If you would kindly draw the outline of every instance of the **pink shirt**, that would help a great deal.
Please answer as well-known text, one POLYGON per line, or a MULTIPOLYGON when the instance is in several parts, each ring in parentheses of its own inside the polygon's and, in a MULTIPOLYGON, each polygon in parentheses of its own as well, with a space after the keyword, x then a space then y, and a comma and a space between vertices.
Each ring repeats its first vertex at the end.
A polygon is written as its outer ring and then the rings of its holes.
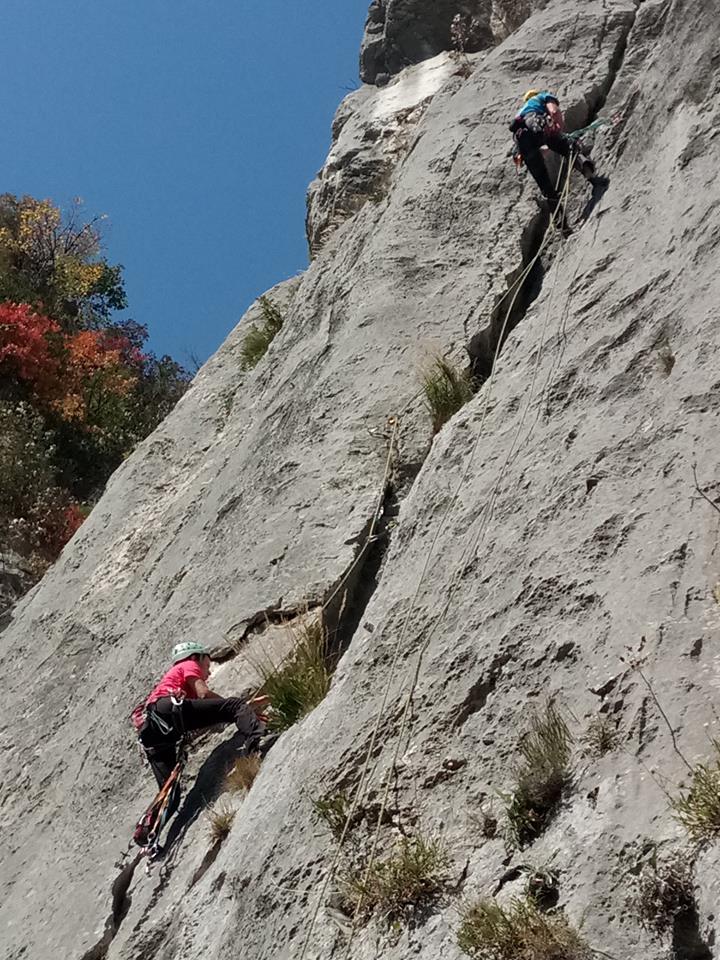
POLYGON ((190 681, 203 678, 202 669, 197 661, 189 659, 176 664, 169 669, 152 691, 147 699, 146 704, 152 703, 162 697, 173 695, 189 698, 195 697, 194 685, 190 681))

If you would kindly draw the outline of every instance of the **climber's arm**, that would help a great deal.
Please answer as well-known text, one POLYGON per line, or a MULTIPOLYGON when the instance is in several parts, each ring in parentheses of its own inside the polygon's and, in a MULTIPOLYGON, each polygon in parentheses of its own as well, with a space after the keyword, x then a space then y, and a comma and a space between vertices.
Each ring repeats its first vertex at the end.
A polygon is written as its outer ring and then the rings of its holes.
POLYGON ((194 678, 191 682, 193 689, 193 699, 222 699, 221 695, 214 692, 208 687, 205 681, 199 678, 194 678))
POLYGON ((547 112, 551 119, 554 128, 560 132, 564 130, 564 118, 559 105, 556 101, 548 101, 545 106, 547 112))

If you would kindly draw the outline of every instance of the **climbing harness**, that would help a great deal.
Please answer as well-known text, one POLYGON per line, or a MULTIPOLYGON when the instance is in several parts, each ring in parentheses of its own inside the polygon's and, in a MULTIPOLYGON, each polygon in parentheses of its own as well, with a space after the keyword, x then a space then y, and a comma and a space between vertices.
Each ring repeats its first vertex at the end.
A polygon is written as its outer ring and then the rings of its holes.
POLYGON ((157 856, 159 837, 178 796, 180 776, 187 760, 187 751, 188 741, 182 718, 181 708, 184 696, 171 695, 172 708, 171 719, 166 719, 154 709, 154 704, 140 704, 133 710, 131 717, 138 733, 138 745, 144 761, 150 761, 158 747, 169 747, 172 743, 171 734, 179 734, 179 738, 174 742, 176 763, 168 778, 136 824, 133 836, 134 842, 141 847, 141 855, 147 857, 149 863, 157 856), (159 743, 148 745, 143 741, 143 734, 152 727, 162 738, 159 743))
MULTIPOLYGON (((617 126, 623 119, 623 115, 619 114, 611 118, 599 117, 583 128, 564 134, 565 138, 575 143, 577 152, 587 155, 590 151, 590 146, 583 143, 583 139, 589 134, 608 126, 617 126)), ((516 143, 511 154, 518 175, 522 171, 524 161, 516 143)), ((524 118, 516 117, 510 127, 511 132, 516 133, 524 124, 524 118)))

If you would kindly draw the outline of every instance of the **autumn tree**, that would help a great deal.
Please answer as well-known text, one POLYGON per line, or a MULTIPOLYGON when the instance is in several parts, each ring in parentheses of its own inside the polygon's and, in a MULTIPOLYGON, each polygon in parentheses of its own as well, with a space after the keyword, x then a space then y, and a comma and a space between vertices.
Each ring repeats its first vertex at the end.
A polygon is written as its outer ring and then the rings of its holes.
POLYGON ((190 375, 168 355, 158 359, 147 347, 147 326, 114 315, 127 306, 120 265, 111 265, 103 255, 100 229, 103 217, 84 221, 78 200, 65 215, 50 200, 0 195, 0 428, 0 546, 12 544, 31 559, 35 570, 41 571, 75 531, 112 472, 164 418, 187 388, 190 375))

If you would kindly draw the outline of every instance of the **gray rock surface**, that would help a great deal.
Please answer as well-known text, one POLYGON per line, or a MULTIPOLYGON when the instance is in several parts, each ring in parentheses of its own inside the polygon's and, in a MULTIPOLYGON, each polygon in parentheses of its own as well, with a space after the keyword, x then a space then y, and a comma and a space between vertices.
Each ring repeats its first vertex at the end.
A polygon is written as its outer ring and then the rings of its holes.
POLYGON ((409 68, 381 89, 365 85, 347 96, 338 110, 333 125, 333 142, 325 164, 308 189, 306 229, 310 254, 315 258, 338 226, 354 215, 367 203, 380 204, 392 190, 394 171, 401 171, 401 161, 410 149, 425 110, 436 94, 457 75, 459 64, 451 55, 440 55, 431 61, 409 68))
MULTIPOLYGON (((169 418, 119 470, 92 516, 0 636, 5 691, 1 745, 3 856, 0 937, 7 958, 252 958, 458 959, 458 910, 462 897, 518 893, 512 867, 549 864, 559 872, 559 902, 594 947, 619 960, 661 960, 669 948, 642 929, 630 904, 636 876, 657 843, 662 856, 686 842, 667 802, 690 780, 684 761, 709 760, 718 730, 718 512, 695 490, 692 467, 710 500, 720 496, 718 345, 717 26, 715 10, 689 0, 552 0, 498 46, 474 57, 471 77, 449 75, 424 107, 377 203, 365 203, 333 227, 306 274, 271 292, 285 312, 285 326, 253 373, 239 373, 240 324, 169 418), (203 803, 217 794, 233 738, 215 733, 196 751, 183 831, 166 862, 148 877, 122 852, 151 787, 136 757, 126 716, 181 637, 199 636, 235 657, 220 666, 216 681, 227 692, 247 683, 255 652, 287 642, 260 624, 328 597, 358 556, 379 501, 388 512, 401 502, 382 565, 351 578, 345 652, 325 702, 275 744, 221 847, 212 848, 203 823, 203 803), (558 91, 576 126, 598 109, 618 122, 598 139, 596 154, 612 185, 569 241, 550 238, 537 288, 517 312, 492 378, 431 443, 416 370, 431 349, 459 357, 478 331, 492 345, 500 298, 538 244, 535 187, 512 169, 506 125, 524 88, 541 80, 558 91), (335 842, 313 813, 311 798, 368 782, 358 834, 369 830, 389 779, 389 816, 378 837, 383 857, 403 831, 441 837, 451 855, 453 885, 432 912, 394 933, 376 918, 360 925, 347 945, 350 922, 323 884, 334 864, 335 842), (563 706, 576 738, 573 782, 547 829, 528 850, 508 853, 502 838, 484 838, 477 818, 490 807, 500 819, 529 708, 551 695, 563 706), (598 761, 588 757, 581 736, 602 710, 617 720, 620 744, 598 761), (400 422, 390 484, 383 490, 390 416, 400 422), (377 723, 379 738, 364 779, 362 766, 377 723)), ((712 843, 700 852, 696 867, 697 935, 718 958, 719 857, 712 843)), ((358 130, 392 87, 357 96, 358 130)), ((576 183, 570 205, 576 219, 588 197, 576 183)))
POLYGON ((33 581, 32 571, 30 570, 28 561, 14 550, 6 547, 0 551, 0 630, 10 621, 12 609, 16 602, 29 588, 33 581))
POLYGON ((547 0, 371 0, 360 56, 360 76, 365 83, 383 85, 392 77, 407 67, 435 57, 439 53, 462 47, 467 54, 488 48, 503 40, 521 25, 533 10, 541 9, 547 0), (452 28, 454 18, 460 16, 462 30, 460 43, 453 41, 452 28))

